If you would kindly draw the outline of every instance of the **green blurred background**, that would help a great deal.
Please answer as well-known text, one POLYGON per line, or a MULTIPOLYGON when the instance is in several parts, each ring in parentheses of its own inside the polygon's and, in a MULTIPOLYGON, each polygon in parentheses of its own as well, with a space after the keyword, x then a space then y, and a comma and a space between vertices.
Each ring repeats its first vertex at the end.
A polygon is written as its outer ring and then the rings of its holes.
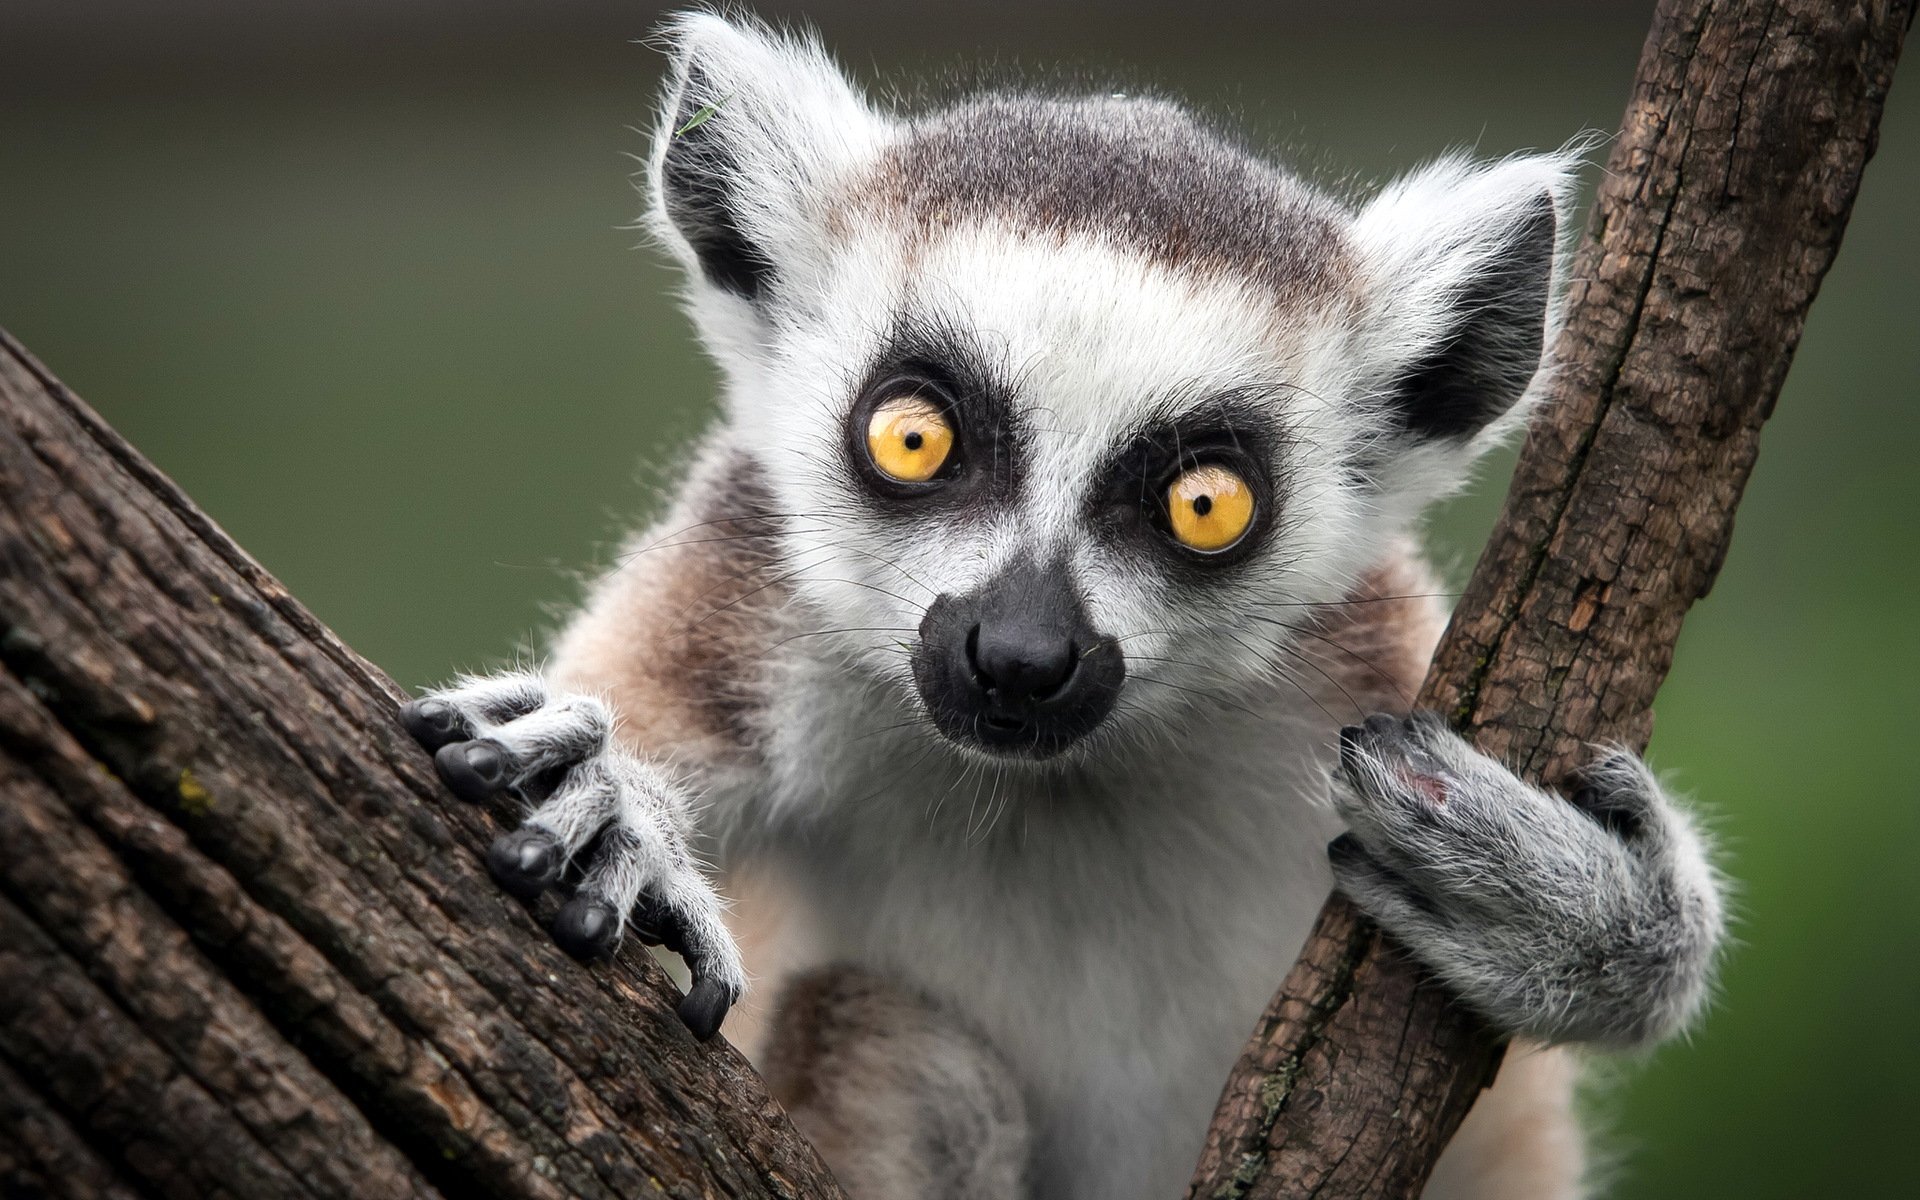
MULTIPOLYGON (((0 320, 157 462, 343 636, 409 686, 496 661, 538 638, 624 521, 657 505, 655 486, 710 410, 711 374, 668 296, 673 277, 628 229, 640 205, 629 181, 659 62, 642 44, 656 9, 588 0, 312 1, 7 0, 0 8, 0 320)), ((1718 587, 1687 624, 1652 754, 1710 809, 1740 889, 1740 945, 1726 966, 1723 1001, 1691 1042, 1617 1071, 1598 1098, 1625 1197, 1857 1197, 1914 1193, 1917 1113, 1920 804, 1896 755, 1920 717, 1920 640, 1913 635, 1920 359, 1914 195, 1920 191, 1920 80, 1897 87, 1846 245, 1808 327, 1718 587)), ((1075 70, 1170 89, 1242 121, 1297 165, 1322 179, 1374 181, 1452 146, 1499 154, 1616 126, 1652 3, 1051 4, 956 0, 935 10, 829 1, 760 11, 811 18, 861 77, 919 92, 987 60, 998 70, 1075 70)), ((1456 574, 1470 564, 1500 496, 1505 460, 1434 525, 1456 574)))

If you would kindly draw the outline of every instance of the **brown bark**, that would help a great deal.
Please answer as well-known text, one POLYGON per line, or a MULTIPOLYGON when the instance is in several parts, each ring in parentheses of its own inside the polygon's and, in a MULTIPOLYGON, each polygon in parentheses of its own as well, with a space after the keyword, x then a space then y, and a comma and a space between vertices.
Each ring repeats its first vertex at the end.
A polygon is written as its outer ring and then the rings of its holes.
POLYGON ((482 851, 512 815, 461 806, 395 721, 400 691, 331 635, 167 481, 7 337, 0 333, 0 846, 0 1192, 55 1195, 836 1197, 841 1193, 745 1062, 723 1042, 695 1044, 673 1012, 674 987, 642 952, 593 971, 576 966, 483 872, 482 851))
MULTIPOLYGON (((1504 510, 1440 648, 1419 700, 1532 780, 1563 787, 1596 740, 1644 746, 1684 613, 1709 589, 1726 552, 1736 507, 1816 291, 1839 246, 1915 3, 1812 0, 1662 0, 1572 277, 1575 281, 1548 407, 1528 436, 1504 510)), ((1188 1197, 1384 1198, 1417 1195, 1441 1149, 1499 1065, 1499 1042, 1339 897, 1328 903, 1302 958, 1267 1009, 1226 1087, 1188 1197)))

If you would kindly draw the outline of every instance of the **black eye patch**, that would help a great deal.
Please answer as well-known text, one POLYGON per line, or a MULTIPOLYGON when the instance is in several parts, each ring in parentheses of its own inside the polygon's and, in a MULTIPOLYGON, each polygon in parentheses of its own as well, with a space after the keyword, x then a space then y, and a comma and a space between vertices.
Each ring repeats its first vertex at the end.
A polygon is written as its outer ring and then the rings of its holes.
POLYGON ((1115 449, 1097 476, 1099 482, 1089 495, 1088 523, 1115 544, 1140 548, 1202 572, 1240 560, 1257 549, 1279 508, 1273 467, 1281 433, 1268 408, 1247 395, 1227 393, 1175 415, 1149 419, 1115 449), (1169 489, 1184 472, 1211 465, 1224 466, 1246 481, 1253 494, 1255 508, 1250 530, 1225 552, 1197 553, 1175 538, 1168 499, 1169 489))
POLYGON ((870 363, 864 381, 853 397, 845 422, 845 465, 858 490, 876 506, 894 515, 921 511, 931 506, 949 511, 1012 498, 1019 484, 1021 430, 1009 383, 998 376, 974 339, 965 331, 937 321, 903 317, 870 363), (955 434, 951 465, 936 478, 920 482, 903 482, 875 469, 867 448, 868 425, 877 406, 908 392, 938 404, 955 434))

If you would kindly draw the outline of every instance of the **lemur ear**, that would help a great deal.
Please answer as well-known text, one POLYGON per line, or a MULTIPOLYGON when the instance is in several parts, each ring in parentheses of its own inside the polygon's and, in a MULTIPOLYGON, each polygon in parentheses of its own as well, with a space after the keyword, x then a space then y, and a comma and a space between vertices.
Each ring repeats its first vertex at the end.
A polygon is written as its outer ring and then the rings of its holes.
POLYGON ((1510 414, 1517 416, 1558 320, 1560 236, 1571 200, 1577 151, 1519 157, 1480 167, 1458 158, 1443 160, 1391 185, 1361 211, 1354 228, 1369 296, 1363 321, 1372 391, 1382 406, 1388 444, 1451 443, 1461 450, 1510 414))
POLYGON ((661 31, 671 59, 649 164, 654 227, 709 284, 751 302, 763 296, 777 276, 783 255, 805 240, 829 182, 840 170, 869 153, 886 127, 814 40, 775 33, 767 27, 696 12, 673 16, 661 31))

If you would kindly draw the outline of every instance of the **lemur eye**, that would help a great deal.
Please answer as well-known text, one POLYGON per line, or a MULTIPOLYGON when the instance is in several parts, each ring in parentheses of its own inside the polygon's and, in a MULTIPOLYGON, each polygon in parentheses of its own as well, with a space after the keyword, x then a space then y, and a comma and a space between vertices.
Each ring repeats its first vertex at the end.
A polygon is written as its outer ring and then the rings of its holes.
POLYGON ((1224 550, 1236 544, 1246 533, 1253 521, 1254 502, 1252 489, 1243 477, 1228 467, 1213 464, 1198 466, 1183 472, 1170 484, 1167 496, 1169 519, 1173 535, 1181 544, 1198 551, 1211 552, 1224 550))
POLYGON ((867 429, 867 449, 873 465, 887 477, 900 482, 915 483, 932 479, 947 462, 953 448, 954 430, 941 405, 919 395, 908 393, 883 401, 872 410, 867 429))

